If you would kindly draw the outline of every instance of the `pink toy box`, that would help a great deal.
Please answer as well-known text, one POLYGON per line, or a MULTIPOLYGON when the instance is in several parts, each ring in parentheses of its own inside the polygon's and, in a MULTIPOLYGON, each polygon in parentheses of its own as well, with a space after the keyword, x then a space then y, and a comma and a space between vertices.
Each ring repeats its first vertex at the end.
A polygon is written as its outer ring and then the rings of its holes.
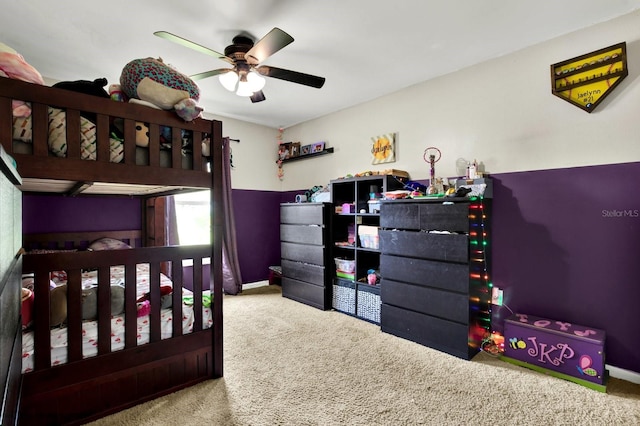
POLYGON ((562 378, 602 392, 606 392, 607 373, 605 369, 605 355, 604 350, 605 334, 603 330, 573 324, 566 322, 547 319, 525 314, 516 314, 505 320, 504 332, 505 342, 505 351, 502 360, 523 366, 548 374, 562 378))

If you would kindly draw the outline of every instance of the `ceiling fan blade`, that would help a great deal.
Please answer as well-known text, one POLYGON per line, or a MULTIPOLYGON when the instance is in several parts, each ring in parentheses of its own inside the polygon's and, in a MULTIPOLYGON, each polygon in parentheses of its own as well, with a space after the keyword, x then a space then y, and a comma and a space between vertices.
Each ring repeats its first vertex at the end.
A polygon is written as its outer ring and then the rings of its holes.
POLYGON ((261 91, 254 92, 250 98, 252 103, 255 103, 260 102, 266 100, 266 97, 265 97, 263 92, 260 90, 261 91))
POLYGON ((227 72, 233 71, 233 69, 229 68, 225 68, 221 69, 212 70, 204 72, 203 72, 188 76, 193 80, 195 81, 197 80, 201 80, 210 77, 226 73, 227 72))
POLYGON ((269 57, 295 40, 290 35, 279 28, 275 27, 261 39, 245 54, 245 58, 249 64, 254 65, 262 62, 269 57))
POLYGON ((325 78, 289 70, 268 66, 261 66, 254 69, 261 74, 261 75, 279 79, 312 87, 317 88, 321 88, 325 82, 325 78))
POLYGON ((201 45, 166 31, 157 31, 153 33, 153 34, 161 38, 163 38, 199 52, 209 55, 228 62, 233 63, 233 61, 229 58, 223 54, 201 45))

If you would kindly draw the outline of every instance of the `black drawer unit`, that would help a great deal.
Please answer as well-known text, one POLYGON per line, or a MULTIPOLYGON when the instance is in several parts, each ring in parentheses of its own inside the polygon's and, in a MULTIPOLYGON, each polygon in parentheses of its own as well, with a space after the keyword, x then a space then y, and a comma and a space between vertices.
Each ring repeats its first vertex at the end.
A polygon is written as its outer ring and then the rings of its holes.
POLYGON ((382 201, 380 223, 381 324, 381 330, 465 359, 470 359, 479 351, 482 340, 490 330, 491 310, 490 253, 489 248, 491 199, 480 197, 382 201))
POLYGON ((331 309, 331 282, 333 275, 331 252, 328 242, 328 238, 331 209, 329 203, 282 203, 280 209, 280 229, 281 251, 282 281, 282 296, 325 310, 331 309))

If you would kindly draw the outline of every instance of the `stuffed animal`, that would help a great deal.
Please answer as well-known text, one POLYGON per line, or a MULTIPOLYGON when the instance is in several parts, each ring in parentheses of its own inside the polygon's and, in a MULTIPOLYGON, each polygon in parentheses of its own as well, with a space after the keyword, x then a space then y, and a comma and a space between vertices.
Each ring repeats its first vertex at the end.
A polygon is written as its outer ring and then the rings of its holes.
POLYGON ((140 122, 136 122, 136 145, 142 147, 148 147, 149 143, 149 128, 147 123, 140 122))
POLYGON ((108 89, 109 94, 111 99, 118 102, 128 102, 128 98, 127 97, 122 90, 122 89, 120 84, 111 84, 108 89))
POLYGON ((196 105, 199 98, 199 88, 190 78, 164 63, 161 59, 145 58, 133 60, 124 66, 120 78, 121 89, 131 102, 139 103, 160 109, 169 110, 175 110, 178 115, 186 121, 190 121, 198 117, 203 110, 196 105))
POLYGON ((56 83, 51 87, 54 87, 77 92, 91 95, 106 98, 110 98, 109 93, 104 88, 108 82, 106 78, 99 78, 92 81, 87 80, 65 81, 56 83))
MULTIPOLYGON (((42 85, 45 84, 41 74, 32 66, 25 61, 23 57, 13 49, 6 45, 0 42, 0 76, 6 77, 42 85)), ((29 117, 31 113, 31 109, 29 105, 23 101, 17 100, 12 101, 13 117, 29 117)))
MULTIPOLYGON (((111 97, 104 88, 108 83, 106 78, 99 78, 92 81, 87 80, 65 81, 55 83, 52 87, 63 89, 90 95, 109 99, 111 97)), ((81 112, 81 116, 94 123, 96 122, 96 115, 93 113, 81 112)))
MULTIPOLYGON (((98 289, 96 285, 90 288, 82 290, 82 320, 92 320, 96 319, 98 314, 97 295, 98 289)), ((124 293, 125 291, 124 286, 116 284, 110 286, 111 306, 111 314, 112 316, 121 314, 124 310, 124 293)))

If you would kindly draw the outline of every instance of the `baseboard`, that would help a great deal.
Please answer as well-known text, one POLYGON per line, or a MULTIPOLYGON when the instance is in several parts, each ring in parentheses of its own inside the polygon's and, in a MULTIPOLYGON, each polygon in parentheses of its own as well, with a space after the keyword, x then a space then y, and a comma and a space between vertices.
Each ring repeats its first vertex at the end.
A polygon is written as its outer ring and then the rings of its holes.
POLYGON ((625 380, 636 384, 640 384, 640 373, 624 369, 609 365, 605 365, 605 368, 609 371, 609 376, 619 379, 625 380))
POLYGON ((264 280, 262 281, 258 281, 256 282, 243 284, 242 287, 243 290, 260 287, 264 286, 268 286, 269 284, 268 280, 264 280))

